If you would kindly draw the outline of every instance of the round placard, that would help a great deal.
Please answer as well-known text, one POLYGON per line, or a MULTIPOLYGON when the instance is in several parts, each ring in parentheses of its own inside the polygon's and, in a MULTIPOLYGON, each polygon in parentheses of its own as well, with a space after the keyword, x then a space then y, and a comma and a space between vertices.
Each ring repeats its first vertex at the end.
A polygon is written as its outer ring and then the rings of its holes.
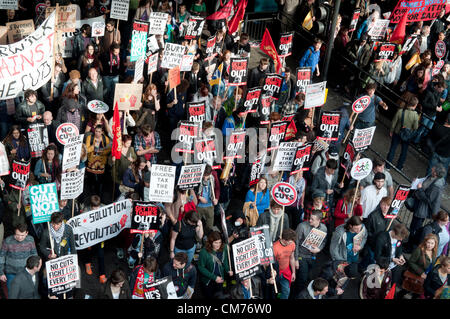
POLYGON ((58 126, 56 132, 56 137, 59 142, 63 145, 67 145, 66 144, 69 138, 78 136, 79 135, 79 131, 77 127, 77 126, 72 123, 63 123, 58 126))
POLYGON ((109 109, 109 107, 105 102, 98 100, 93 100, 89 102, 88 102, 87 106, 89 110, 95 113, 100 114, 106 113, 109 109))
POLYGON ((368 158, 362 158, 353 164, 351 171, 351 177, 355 179, 356 180, 361 180, 368 176, 372 170, 372 165, 373 167, 372 161, 368 158))
POLYGON ((293 204, 296 200, 297 198, 297 192, 295 188, 291 185, 287 183, 281 182, 276 184, 275 184, 271 190, 271 194, 273 199, 280 205, 285 206, 289 206, 293 204))
POLYGON ((352 105, 353 112, 358 113, 360 113, 364 111, 369 105, 371 100, 370 96, 366 95, 367 96, 363 96, 354 101, 354 102, 352 105))

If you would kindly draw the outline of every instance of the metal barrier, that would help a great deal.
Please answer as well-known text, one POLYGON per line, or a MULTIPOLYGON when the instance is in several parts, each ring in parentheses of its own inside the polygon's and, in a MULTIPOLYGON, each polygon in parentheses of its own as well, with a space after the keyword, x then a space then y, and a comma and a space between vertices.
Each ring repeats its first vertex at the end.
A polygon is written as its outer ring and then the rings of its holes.
POLYGON ((245 14, 243 31, 249 35, 250 39, 254 39, 258 40, 262 39, 264 32, 266 28, 270 28, 274 22, 278 21, 277 13, 263 13, 249 12, 245 14))

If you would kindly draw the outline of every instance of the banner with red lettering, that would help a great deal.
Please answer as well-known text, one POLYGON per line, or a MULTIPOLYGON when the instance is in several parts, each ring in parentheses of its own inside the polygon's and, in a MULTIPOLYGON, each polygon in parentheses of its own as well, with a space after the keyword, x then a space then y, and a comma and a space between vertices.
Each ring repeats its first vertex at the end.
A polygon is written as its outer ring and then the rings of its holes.
POLYGON ((290 175, 293 175, 300 171, 308 171, 311 165, 311 161, 312 157, 311 152, 313 144, 311 143, 307 143, 305 144, 297 147, 291 170, 290 175))
POLYGON ((159 211, 158 207, 150 203, 141 201, 133 201, 133 208, 131 224, 130 231, 131 234, 138 233, 142 234, 147 233, 156 232, 160 227, 161 222, 159 216, 159 211))
POLYGON ((280 94, 282 82, 283 82, 283 78, 281 75, 274 73, 270 73, 272 74, 267 74, 264 81, 263 89, 263 93, 272 97, 273 99, 278 100, 280 94))
POLYGON ((311 82, 312 73, 311 71, 311 67, 298 67, 296 70, 296 94, 302 93, 306 93, 306 88, 311 82))
POLYGON ((231 58, 231 63, 229 80, 228 85, 233 86, 235 86, 246 85, 247 81, 248 73, 248 65, 249 59, 247 58, 231 58))
POLYGON ((249 89, 248 88, 244 104, 246 114, 247 113, 253 113, 257 112, 258 103, 261 95, 262 88, 260 87, 257 87, 249 89))
POLYGON ((286 57, 291 55, 292 53, 292 48, 293 38, 294 32, 285 32, 287 33, 282 33, 280 36, 280 42, 278 48, 278 53, 279 57, 286 57))
POLYGON ((396 218, 400 209, 407 198, 410 190, 410 187, 405 185, 399 185, 397 189, 391 204, 388 212, 385 218, 396 218))
POLYGON ((407 19, 407 23, 419 21, 425 21, 432 20, 438 18, 441 11, 445 6, 448 0, 399 0, 396 6, 392 12, 390 18, 390 23, 399 23, 403 15, 406 14, 408 15, 407 19))
POLYGON ((30 166, 31 162, 29 161, 23 161, 14 159, 12 163, 12 175, 11 173, 12 180, 10 184, 10 188, 11 187, 18 190, 24 190, 27 184, 30 172, 30 166))
POLYGON ((193 153, 192 147, 194 140, 198 135, 199 129, 199 123, 197 122, 182 121, 179 123, 178 132, 179 130, 178 137, 178 141, 181 142, 181 148, 176 148, 175 151, 178 152, 193 153))
POLYGON ((188 120, 191 122, 198 122, 202 123, 206 118, 206 110, 205 101, 201 101, 203 102, 189 102, 187 103, 188 111, 188 120))

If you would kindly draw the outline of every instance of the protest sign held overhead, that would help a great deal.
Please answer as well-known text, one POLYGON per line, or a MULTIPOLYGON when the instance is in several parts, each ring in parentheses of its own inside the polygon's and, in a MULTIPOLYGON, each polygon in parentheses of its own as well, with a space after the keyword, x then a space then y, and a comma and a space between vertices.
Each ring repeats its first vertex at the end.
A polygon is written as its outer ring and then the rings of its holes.
POLYGON ((8 42, 11 44, 15 43, 23 39, 32 34, 35 30, 34 24, 33 20, 29 19, 31 20, 27 20, 11 22, 6 23, 7 33, 8 42))
POLYGON ((143 286, 144 295, 144 299, 178 299, 175 287, 172 280, 171 276, 168 276, 161 279, 157 279, 150 283, 145 283, 143 286))
POLYGON ((360 113, 364 111, 370 104, 371 100, 370 96, 366 95, 359 98, 353 102, 352 107, 353 112, 358 113, 360 113))
POLYGON ((103 37, 105 32, 105 25, 104 21, 96 21, 92 23, 92 36, 95 37, 103 37))
POLYGON ((89 111, 91 111, 94 113, 98 114, 102 114, 106 113, 109 109, 109 107, 105 102, 98 100, 91 100, 93 101, 89 101, 87 105, 89 111))
POLYGON ((225 160, 227 159, 242 158, 243 156, 242 152, 243 154, 246 133, 244 129, 240 129, 232 131, 231 135, 227 136, 228 140, 226 144, 227 145, 225 160))
POLYGON ((372 170, 373 163, 372 162, 369 158, 362 158, 353 164, 351 171, 351 177, 358 181, 362 180, 363 179, 369 175, 372 170))
MULTIPOLYGON (((58 11, 59 13, 57 19, 58 23, 57 24, 57 28, 59 32, 75 32, 76 16, 77 6, 73 5, 68 5, 66 6, 59 6, 58 11)), ((56 10, 56 7, 47 7, 45 13, 45 17, 48 18, 52 12, 56 10)))
POLYGON ((235 270, 236 275, 238 279, 246 279, 251 277, 255 275, 258 271, 260 263, 257 241, 257 237, 251 237, 238 243, 232 245, 234 262, 235 270))
POLYGON ((278 148, 280 142, 283 141, 285 136, 288 123, 289 122, 281 121, 279 122, 275 122, 271 125, 269 138, 270 146, 267 150, 270 151, 278 148))
POLYGON ((262 88, 260 87, 256 87, 254 88, 248 89, 247 92, 244 104, 245 110, 246 108, 246 113, 253 113, 257 112, 258 102, 259 102, 262 88))
POLYGON ((272 187, 271 192, 272 197, 279 205, 284 206, 289 206, 293 204, 297 199, 297 192, 295 188, 291 185, 289 183, 279 182, 272 187))
POLYGON ((263 93, 267 96, 271 96, 273 99, 278 100, 280 94, 281 86, 283 81, 283 77, 278 74, 272 73, 266 75, 263 86, 263 93))
POLYGON ((115 83, 114 100, 114 104, 115 106, 117 101, 119 111, 136 111, 141 108, 142 104, 142 98, 143 84, 131 83, 133 84, 127 83, 115 83))
POLYGON ((387 214, 386 214, 385 218, 396 218, 403 204, 406 200, 408 196, 410 189, 410 187, 405 185, 399 185, 396 191, 387 214))
POLYGON ((2 67, 0 74, 0 100, 14 98, 20 93, 28 89, 37 90, 51 79, 53 51, 53 42, 55 38, 55 32, 54 28, 55 20, 55 14, 53 13, 42 23, 36 31, 20 41, 9 45, 0 46, 0 49, 3 54, 0 60, 2 67))
POLYGON ((132 201, 127 199, 104 206, 97 209, 85 212, 70 219, 67 222, 72 228, 74 234, 76 249, 81 250, 92 246, 103 241, 116 237, 123 229, 131 227, 132 201))
POLYGON ((372 27, 368 32, 369 37, 374 40, 379 39, 383 39, 385 35, 389 25, 389 20, 385 19, 379 19, 377 20, 376 20, 372 27))
POLYGON ((84 186, 85 167, 81 168, 83 169, 78 169, 73 171, 69 171, 61 174, 61 200, 75 199, 82 194, 84 186))
POLYGON ((171 89, 175 88, 181 83, 180 74, 180 67, 178 66, 176 66, 169 70, 168 75, 169 86, 171 89))
POLYGON ((147 38, 148 31, 149 27, 149 23, 145 21, 135 20, 133 24, 131 43, 131 50, 130 61, 132 62, 137 61, 140 57, 144 57, 146 52, 147 38))
POLYGON ((33 224, 36 224, 50 221, 51 213, 59 211, 59 204, 56 183, 49 183, 45 184, 30 186, 30 200, 33 222, 33 224))
POLYGON ((182 60, 186 49, 184 46, 167 42, 165 44, 163 58, 161 63, 161 67, 171 69, 177 66, 180 66, 182 60))
POLYGON ((155 232, 159 229, 160 225, 159 210, 158 206, 156 206, 150 203, 141 201, 133 201, 133 210, 130 231, 131 234, 138 233, 142 234, 146 233, 155 232))
POLYGON ((357 152, 360 152, 366 149, 371 145, 374 134, 376 127, 377 126, 375 126, 363 129, 355 129, 354 135, 352 141, 354 147, 357 152))
POLYGON ((347 176, 349 176, 349 172, 348 172, 351 167, 356 154, 356 152, 350 140, 347 144, 344 152, 343 155, 344 160, 341 163, 341 167, 343 167, 347 176))
POLYGON ((188 120, 191 122, 198 122, 203 123, 201 122, 205 121, 206 115, 206 110, 205 101, 200 101, 202 102, 189 102, 187 103, 188 113, 188 120))
POLYGON ((348 32, 352 32, 356 30, 356 28, 360 15, 360 9, 356 9, 353 14, 351 22, 349 28, 348 32))
POLYGON ((31 162, 29 161, 23 161, 15 159, 12 162, 12 173, 11 175, 12 179, 10 185, 12 188, 23 191, 26 187, 30 172, 30 168, 31 162))
POLYGON ((294 161, 296 151, 299 144, 298 142, 282 142, 278 148, 277 151, 274 163, 272 170, 275 171, 290 171, 292 167, 293 159, 294 161))
POLYGON ((149 191, 149 197, 150 201, 157 202, 168 203, 172 203, 173 199, 173 194, 175 179, 175 171, 176 167, 169 165, 163 165, 153 164, 151 168, 151 179, 149 191))
POLYGON ((60 295, 68 292, 75 288, 77 283, 80 279, 79 269, 78 264, 78 254, 70 254, 55 259, 49 260, 45 263, 46 270, 47 276, 48 290, 49 294, 54 295, 60 295))
POLYGON ((157 12, 150 12, 149 23, 149 29, 148 34, 151 35, 163 35, 165 32, 166 27, 168 18, 168 14, 167 13, 157 12))
POLYGON ((292 169, 291 170, 290 175, 294 175, 295 174, 299 171, 306 171, 310 169, 312 156, 311 154, 312 148, 313 143, 307 143, 307 144, 300 146, 297 147, 292 165, 292 169))
POLYGON ((291 55, 292 53, 292 47, 294 32, 286 32, 288 33, 284 33, 280 34, 280 42, 278 48, 278 53, 279 57, 286 57, 291 55))
POLYGON ((63 144, 61 145, 66 145, 70 138, 76 137, 79 135, 79 131, 77 127, 77 126, 72 123, 68 122, 59 125, 56 130, 56 137, 59 143, 63 144))
POLYGON ((317 139, 328 141, 337 141, 339 136, 339 130, 340 116, 341 116, 340 112, 322 112, 321 116, 321 120, 319 128, 317 135, 317 139))
POLYGON ((376 53, 375 62, 384 61, 392 62, 396 48, 397 45, 393 43, 383 43, 379 48, 376 53))
POLYGON ((189 54, 187 55, 183 55, 183 56, 180 67, 180 72, 190 72, 192 68, 195 56, 196 55, 189 54))
POLYGON ((128 21, 128 14, 130 1, 128 0, 112 0, 111 5, 110 18, 113 19, 128 21))
POLYGON ((252 165, 250 174, 250 178, 249 185, 250 187, 256 184, 257 184, 264 169, 265 163, 266 153, 259 155, 256 159, 256 160, 252 165))
POLYGON ((0 10, 18 10, 18 0, 1 0, 0 3, 0 10))
POLYGON ((267 265, 274 262, 273 248, 273 244, 271 238, 268 225, 263 225, 259 227, 250 227, 250 234, 252 237, 256 237, 256 241, 261 265, 267 265))
POLYGON ((141 56, 143 57, 139 57, 137 61, 135 63, 135 68, 134 77, 132 83, 137 83, 142 80, 144 79, 144 77, 143 73, 144 69, 145 57, 141 56))
POLYGON ((248 73, 248 66, 249 58, 231 58, 230 67, 230 73, 228 85, 233 86, 235 86, 246 85, 247 81, 248 73))
POLYGON ((202 180, 204 169, 205 171, 206 164, 194 164, 192 165, 188 165, 182 166, 180 175, 178 180, 177 185, 180 189, 190 189, 195 188, 199 186, 202 180))
MULTIPOLYGON (((148 58, 158 52, 160 48, 158 42, 156 38, 156 35, 148 35, 147 37, 146 56, 147 60, 146 63, 148 63, 148 58)), ((159 55, 157 54, 156 54, 157 56, 159 55)))
POLYGON ((211 137, 207 138, 206 137, 204 138, 195 140, 194 149, 195 158, 195 162, 200 162, 200 163, 205 161, 210 164, 217 158, 217 154, 215 144, 215 139, 211 137))
POLYGON ((306 88, 311 82, 312 75, 311 68, 312 67, 298 67, 296 70, 296 90, 297 94, 300 93, 306 93, 306 88))
POLYGON ((317 83, 311 84, 309 84, 306 88, 305 93, 305 97, 304 108, 306 109, 318 107, 322 106, 325 102, 326 92, 326 81, 317 83))
POLYGON ((9 162, 8 157, 6 151, 5 146, 0 141, 0 176, 10 175, 9 162))
POLYGON ((149 57, 147 61, 148 65, 148 74, 150 74, 157 71, 158 58, 158 53, 155 53, 149 57))
POLYGON ((34 158, 40 157, 42 156, 42 152, 46 147, 47 145, 45 143, 44 138, 44 134, 46 135, 48 134, 43 132, 47 129, 43 123, 34 123, 29 125, 27 130, 28 138, 28 142, 30 146, 31 157, 34 158))
POLYGON ((64 147, 62 166, 62 170, 64 171, 68 169, 73 168, 79 165, 80 162, 81 152, 83 141, 84 134, 79 135, 74 137, 70 137, 67 141, 64 147))
POLYGON ((178 132, 178 141, 182 143, 182 147, 180 148, 176 148, 175 151, 178 152, 193 153, 192 146, 194 142, 194 139, 198 136, 199 132, 199 126, 200 124, 198 122, 182 121, 179 123, 178 132))
POLYGON ((271 106, 273 103, 273 99, 271 95, 271 92, 267 93, 262 92, 260 96, 259 112, 261 116, 260 117, 261 119, 260 124, 263 125, 268 124, 270 123, 269 118, 271 110, 271 106))
POLYGON ((207 39, 206 50, 207 59, 211 58, 215 55, 214 50, 216 42, 216 35, 212 36, 207 39))
POLYGON ((186 26, 184 38, 188 40, 193 39, 200 37, 202 32, 205 21, 204 18, 197 16, 191 16, 187 22, 187 26, 186 26))
POLYGON ((445 6, 447 2, 446 0, 420 1, 414 0, 400 0, 392 12, 390 18, 390 23, 399 23, 403 15, 407 14, 407 23, 411 22, 432 20, 438 18, 440 13, 445 6))
POLYGON ((435 45, 435 54, 438 59, 442 59, 445 56, 446 52, 446 46, 445 42, 441 40, 437 40, 436 44, 435 45))

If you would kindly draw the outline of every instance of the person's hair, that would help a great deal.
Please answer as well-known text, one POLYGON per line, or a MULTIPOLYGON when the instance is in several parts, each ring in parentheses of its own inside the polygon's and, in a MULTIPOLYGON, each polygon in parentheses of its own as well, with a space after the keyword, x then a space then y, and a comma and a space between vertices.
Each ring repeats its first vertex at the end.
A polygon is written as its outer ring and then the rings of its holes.
POLYGON ((83 24, 80 29, 80 31, 81 33, 86 32, 88 34, 89 34, 91 30, 91 26, 88 24, 83 24))
POLYGON ((116 21, 112 19, 109 19, 107 20, 105 25, 109 24, 113 26, 114 28, 115 26, 116 21))
POLYGON ((204 174, 202 175, 206 176, 209 176, 212 172, 212 168, 211 166, 207 164, 205 167, 204 174))
POLYGON ((384 197, 380 200, 380 204, 382 203, 386 205, 390 206, 392 202, 392 198, 390 196, 386 196, 384 197))
POLYGON ((311 212, 311 216, 312 216, 316 217, 320 222, 322 220, 323 214, 321 210, 315 209, 311 212))
POLYGON ((441 266, 442 267, 448 267, 450 264, 450 257, 448 256, 443 255, 439 257, 439 262, 441 266))
POLYGON ((397 223, 392 229, 395 235, 403 239, 405 239, 408 235, 408 231, 405 225, 400 223, 397 223))
POLYGON ((445 177, 446 171, 445 167, 441 164, 439 163, 433 166, 435 169, 436 174, 438 178, 442 178, 445 177))
POLYGON ((268 190, 268 182, 266 177, 262 176, 261 176, 258 182, 255 186, 254 192, 256 196, 256 192, 257 186, 260 182, 261 180, 265 180, 266 184, 266 187, 264 191, 263 190, 264 197, 268 190))
POLYGON ((281 210, 282 206, 281 205, 277 203, 273 198, 270 202, 270 208, 272 209, 276 208, 280 208, 281 210))
POLYGON ((32 95, 36 96, 37 98, 37 94, 36 91, 35 91, 31 89, 27 89, 26 91, 25 89, 24 96, 25 100, 26 100, 32 95))
POLYGON ((13 133, 14 131, 18 131, 19 133, 19 144, 22 148, 23 147, 27 146, 27 141, 25 135, 23 134, 19 125, 12 125, 7 135, 4 140, 4 144, 6 141, 6 143, 11 144, 13 139, 13 133))
POLYGON ((224 246, 224 242, 222 238, 220 233, 216 231, 213 231, 208 235, 207 240, 205 245, 205 249, 209 252, 212 252, 213 250, 212 243, 220 239, 222 241, 221 248, 220 246, 219 251, 222 251, 224 246))
POLYGON ((151 83, 146 87, 146 88, 143 95, 143 100, 147 102, 148 100, 149 102, 149 96, 151 95, 151 91, 154 89, 158 90, 157 89, 157 86, 155 84, 151 83))
POLYGON ((377 88, 377 84, 375 83, 370 83, 366 85, 366 91, 374 89, 376 90, 377 88))
POLYGON ((284 229, 282 233, 282 239, 287 241, 291 240, 295 241, 297 236, 295 231, 292 229, 284 229))
POLYGON ((242 33, 240 37, 240 40, 249 40, 249 35, 246 33, 242 33))
POLYGON ((312 286, 313 291, 318 292, 322 291, 323 290, 329 285, 327 280, 324 279, 320 277, 314 280, 312 286))
POLYGON ((271 112, 269 116, 269 120, 273 122, 280 121, 281 119, 281 115, 277 112, 271 112))
POLYGON ((126 275, 124 271, 120 269, 116 269, 112 271, 110 278, 111 284, 116 285, 121 282, 123 282, 127 280, 127 279, 126 275))
POLYGON ((439 243, 439 238, 434 234, 430 233, 425 236, 423 240, 419 245, 418 248, 420 249, 423 256, 424 258, 425 254, 426 246, 427 241, 432 240, 434 240, 435 244, 435 245, 432 250, 432 260, 434 260, 437 255, 437 251, 439 243))
POLYGON ((379 158, 374 158, 373 161, 373 166, 374 168, 377 167, 385 165, 385 161, 383 159, 379 158))
POLYGON ((90 205, 96 207, 100 206, 101 202, 101 200, 99 196, 97 195, 92 195, 90 199, 90 205))
POLYGON ((149 2, 151 7, 153 5, 153 1, 151 0, 140 0, 139 3, 138 7, 140 7, 138 8, 142 7, 146 6, 149 2))
POLYGON ((440 211, 433 216, 433 220, 436 221, 446 221, 449 217, 448 213, 442 210, 440 211))
POLYGON ((110 45, 110 52, 112 52, 116 49, 120 49, 120 45, 118 43, 114 42, 110 45))
MULTIPOLYGON (((79 93, 77 94, 74 93, 74 89, 78 86, 79 90, 80 88, 79 83, 74 83, 72 82, 68 84, 62 95, 63 98, 73 99, 78 101, 78 97, 79 93)), ((80 89, 79 91, 81 91, 80 89)))
POLYGON ((344 227, 346 231, 350 231, 350 227, 361 225, 363 224, 360 217, 358 216, 353 215, 352 217, 347 220, 344 227))
POLYGON ((60 170, 60 164, 59 153, 57 147, 54 143, 50 143, 44 150, 42 153, 42 164, 46 166, 47 172, 48 172, 52 175, 53 175, 54 172, 56 176, 52 176, 53 177, 51 178, 56 178, 58 174, 59 176, 60 170), (49 150, 54 152, 54 157, 52 161, 52 169, 50 172, 48 165, 48 154, 49 150))
POLYGON ((373 184, 375 184, 375 181, 378 180, 384 180, 386 179, 386 175, 384 173, 378 172, 376 173, 375 174, 373 180, 373 184))
POLYGON ((31 270, 32 269, 39 266, 39 264, 41 259, 42 258, 36 255, 33 255, 29 257, 28 258, 26 261, 26 268, 31 270))
POLYGON ((177 94, 182 94, 186 92, 190 85, 188 80, 186 79, 182 79, 180 83, 176 88, 177 94))
POLYGON ((147 123, 141 126, 140 130, 143 136, 147 136, 149 134, 153 132, 153 129, 151 125, 147 123))
POLYGON ((335 169, 333 170, 337 169, 337 161, 334 159, 328 159, 326 162, 326 168, 331 169, 335 169))
POLYGON ((175 254, 174 259, 175 260, 179 262, 181 264, 186 264, 188 260, 188 255, 184 252, 179 252, 175 254))
POLYGON ((55 212, 51 214, 50 222, 53 224, 59 224, 63 222, 64 218, 64 216, 62 212, 55 212))
POLYGON ((388 269, 389 267, 390 262, 388 258, 384 257, 379 257, 376 261, 376 263, 379 267, 381 269, 388 269))
POLYGON ((122 136, 122 143, 126 143, 126 142, 131 140, 131 141, 133 140, 131 136, 127 134, 123 135, 122 136))
POLYGON ((412 97, 408 100, 406 107, 408 108, 411 108, 417 106, 419 102, 418 98, 414 96, 412 97))
POLYGON ((356 197, 360 197, 361 195, 359 189, 358 190, 355 188, 350 188, 352 189, 348 189, 343 195, 343 199, 345 203, 349 203, 352 200, 356 192, 356 197))
POLYGON ((319 38, 315 38, 313 41, 313 45, 317 44, 318 43, 323 43, 323 41, 319 38))
POLYGON ((28 227, 26 223, 21 223, 17 224, 14 228, 14 231, 18 230, 18 231, 22 233, 27 231, 28 229, 28 227))
POLYGON ((190 210, 186 212, 185 213, 184 217, 183 217, 186 222, 188 222, 188 221, 194 224, 197 224, 200 218, 198 214, 195 210, 190 210))
POLYGON ((103 131, 102 132, 104 131, 103 125, 99 124, 94 127, 94 133, 95 131, 95 130, 99 129, 103 131))
POLYGON ((151 256, 144 259, 143 266, 147 271, 152 272, 156 272, 158 268, 158 264, 156 258, 152 256, 151 256))
POLYGON ((196 71, 200 70, 200 66, 198 62, 193 62, 192 67, 192 71, 196 71))
POLYGON ((136 161, 133 162, 131 166, 131 170, 136 182, 139 182, 140 178, 139 171, 139 167, 141 163, 146 163, 147 161, 144 156, 138 156, 136 161))
POLYGON ((261 58, 260 61, 260 65, 269 65, 269 59, 267 58, 261 58))
POLYGON ((291 71, 290 67, 286 66, 285 69, 285 71, 283 72, 287 73, 291 73, 291 71))

